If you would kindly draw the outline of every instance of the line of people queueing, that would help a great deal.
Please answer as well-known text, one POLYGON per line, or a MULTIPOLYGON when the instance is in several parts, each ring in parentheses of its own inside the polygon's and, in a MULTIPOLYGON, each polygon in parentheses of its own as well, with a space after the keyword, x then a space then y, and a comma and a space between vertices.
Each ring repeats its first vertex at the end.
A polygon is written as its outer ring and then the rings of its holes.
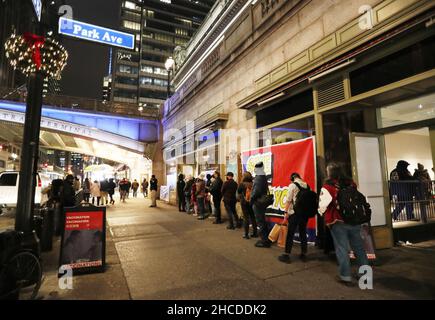
MULTIPOLYGON (((223 182, 218 171, 204 179, 206 175, 202 174, 196 179, 189 175, 185 180, 183 174, 179 175, 177 186, 177 192, 180 212, 194 213, 201 220, 207 219, 207 211, 215 218, 214 224, 221 224, 221 201, 223 200, 224 206, 228 216, 228 224, 227 229, 233 230, 242 227, 242 222, 238 216, 236 210, 237 201, 240 201, 243 214, 243 223, 244 231, 243 238, 247 239, 261 237, 254 245, 260 248, 270 248, 272 243, 269 239, 269 230, 266 220, 266 207, 261 200, 268 194, 269 187, 264 169, 264 164, 260 162, 255 165, 255 179, 250 172, 245 172, 239 186, 234 179, 234 175, 231 171, 226 174, 226 181, 223 182), (252 225, 252 231, 249 235, 250 225, 252 225), (214 209, 214 215, 211 209, 212 204, 214 209)), ((349 255, 349 244, 355 254, 359 266, 368 265, 368 261, 361 235, 361 225, 352 225, 345 223, 337 207, 337 197, 340 188, 351 186, 356 188, 356 184, 350 179, 345 176, 341 167, 334 163, 327 165, 328 177, 320 192, 317 211, 330 231, 334 244, 338 264, 339 274, 336 279, 340 283, 352 286, 351 267, 349 255)), ((309 188, 308 184, 303 180, 299 173, 293 173, 290 178, 289 190, 285 202, 285 214, 283 224, 288 224, 288 230, 284 254, 278 257, 279 261, 286 263, 291 263, 290 255, 292 250, 295 233, 298 228, 300 237, 301 247, 300 259, 305 262, 307 258, 307 230, 308 216, 295 213, 295 206, 298 194, 300 190, 309 188)))

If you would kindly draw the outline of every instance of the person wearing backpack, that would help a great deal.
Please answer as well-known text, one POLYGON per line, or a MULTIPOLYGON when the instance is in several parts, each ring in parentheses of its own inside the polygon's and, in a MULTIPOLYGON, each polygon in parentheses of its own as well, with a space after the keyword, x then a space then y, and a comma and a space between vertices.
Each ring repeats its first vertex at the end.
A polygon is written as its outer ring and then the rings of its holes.
POLYGON ((300 259, 305 262, 306 261, 307 247, 307 234, 306 230, 308 219, 316 214, 318 205, 316 193, 312 191, 306 182, 302 180, 301 176, 297 173, 292 173, 290 178, 291 182, 288 192, 286 200, 284 223, 288 221, 288 231, 286 240, 285 253, 277 258, 282 262, 287 263, 291 262, 290 258, 295 232, 298 227, 299 231, 299 235, 301 244, 301 250, 300 259))
POLYGON ((252 207, 249 203, 253 185, 253 178, 250 172, 245 172, 243 176, 242 182, 239 186, 237 192, 238 196, 241 206, 243 214, 244 228, 244 234, 243 239, 250 239, 249 231, 250 220, 252 224, 253 231, 251 235, 252 238, 257 238, 258 236, 257 229, 257 225, 254 213, 252 207))
POLYGON ((339 276, 335 279, 339 282, 348 286, 353 286, 351 274, 351 267, 349 253, 349 244, 355 255, 357 260, 358 266, 368 265, 368 261, 361 234, 361 223, 365 219, 356 217, 356 213, 361 211, 357 208, 367 207, 364 209, 368 213, 367 204, 359 197, 363 196, 357 190, 356 185, 352 180, 345 177, 340 166, 336 163, 332 163, 327 166, 327 178, 321 190, 319 202, 319 214, 324 215, 325 224, 330 228, 335 248, 336 255, 339 267, 339 276), (358 199, 353 203, 350 202, 350 198, 358 199))

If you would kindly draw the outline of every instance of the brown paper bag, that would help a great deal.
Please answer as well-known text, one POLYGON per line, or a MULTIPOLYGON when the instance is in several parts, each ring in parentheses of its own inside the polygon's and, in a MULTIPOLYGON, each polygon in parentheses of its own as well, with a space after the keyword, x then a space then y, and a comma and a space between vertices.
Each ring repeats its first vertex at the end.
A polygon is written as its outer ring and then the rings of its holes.
POLYGON ((270 241, 275 242, 278 240, 280 230, 281 226, 280 224, 275 224, 271 231, 270 232, 268 237, 270 241))
POLYGON ((288 227, 286 225, 282 225, 280 229, 277 245, 282 248, 285 248, 287 235, 288 231, 288 227))

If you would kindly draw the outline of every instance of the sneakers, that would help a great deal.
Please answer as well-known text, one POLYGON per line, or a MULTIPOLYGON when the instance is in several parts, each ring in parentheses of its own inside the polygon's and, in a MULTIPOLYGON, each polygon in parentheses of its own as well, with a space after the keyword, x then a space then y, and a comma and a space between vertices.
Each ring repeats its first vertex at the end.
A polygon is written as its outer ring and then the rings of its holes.
POLYGON ((355 287, 355 284, 351 281, 347 281, 343 280, 340 276, 337 275, 335 278, 335 280, 339 283, 344 285, 348 287, 355 287))
POLYGON ((248 234, 244 234, 243 237, 245 239, 250 239, 249 235, 248 234))
POLYGON ((197 216, 197 220, 203 220, 207 218, 203 216, 199 216, 198 218, 197 216))
POLYGON ((290 256, 289 254, 282 254, 282 255, 278 257, 278 260, 284 263, 290 264, 291 263, 290 256))
POLYGON ((271 243, 269 242, 264 242, 261 240, 259 241, 255 244, 256 247, 263 248, 269 248, 271 247, 271 243))

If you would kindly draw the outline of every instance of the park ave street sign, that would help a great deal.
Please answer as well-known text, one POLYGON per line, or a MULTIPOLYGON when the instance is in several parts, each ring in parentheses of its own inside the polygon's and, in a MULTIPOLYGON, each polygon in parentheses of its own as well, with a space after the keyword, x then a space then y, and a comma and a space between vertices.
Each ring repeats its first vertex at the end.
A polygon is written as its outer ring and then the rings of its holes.
POLYGON ((39 21, 41 20, 42 6, 42 0, 32 0, 34 9, 38 20, 39 21))
POLYGON ((134 49, 135 45, 135 37, 134 35, 98 26, 62 17, 59 20, 59 34, 61 34, 80 39, 99 43, 123 48, 128 49, 134 49))

